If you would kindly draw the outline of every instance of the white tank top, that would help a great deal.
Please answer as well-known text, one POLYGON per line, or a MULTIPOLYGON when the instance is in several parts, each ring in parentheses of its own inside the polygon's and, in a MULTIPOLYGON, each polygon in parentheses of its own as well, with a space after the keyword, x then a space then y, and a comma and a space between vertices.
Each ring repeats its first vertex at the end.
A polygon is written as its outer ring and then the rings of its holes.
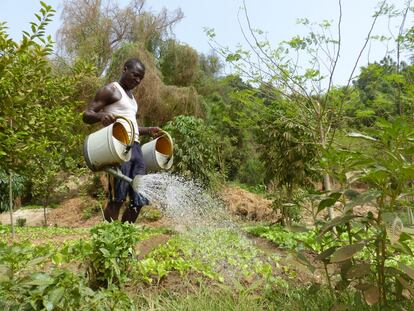
MULTIPOLYGON (((135 130, 135 134, 134 141, 139 141, 139 130, 136 118, 138 107, 137 103, 134 97, 130 98, 126 93, 124 89, 122 88, 118 82, 113 82, 113 84, 121 93, 121 99, 113 104, 105 106, 103 110, 105 112, 110 113, 114 115, 119 115, 124 117, 131 121, 133 125, 135 130)), ((131 135, 130 130, 128 125, 126 121, 119 119, 119 122, 123 123, 128 130, 128 134, 131 135)))

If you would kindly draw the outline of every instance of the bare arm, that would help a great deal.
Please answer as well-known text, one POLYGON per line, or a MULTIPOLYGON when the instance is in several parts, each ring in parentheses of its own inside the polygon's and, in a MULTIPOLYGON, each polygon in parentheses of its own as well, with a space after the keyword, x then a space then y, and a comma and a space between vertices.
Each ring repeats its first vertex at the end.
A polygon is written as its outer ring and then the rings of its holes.
POLYGON ((144 135, 159 136, 157 135, 161 134, 161 129, 158 127, 139 127, 139 131, 140 135, 144 135))
POLYGON ((88 105, 86 109, 83 114, 83 120, 85 123, 92 124, 97 122, 101 122, 105 126, 106 126, 116 121, 112 114, 101 111, 105 106, 109 105, 119 100, 122 96, 118 89, 114 85, 110 84, 98 90, 94 98, 88 105))

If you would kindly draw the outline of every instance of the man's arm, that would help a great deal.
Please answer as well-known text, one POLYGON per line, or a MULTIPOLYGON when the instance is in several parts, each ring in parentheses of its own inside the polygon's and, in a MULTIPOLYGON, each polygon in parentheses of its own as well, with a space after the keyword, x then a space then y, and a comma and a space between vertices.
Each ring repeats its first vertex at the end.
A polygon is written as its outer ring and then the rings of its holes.
POLYGON ((157 136, 161 134, 162 130, 158 127, 139 127, 139 131, 140 135, 146 135, 157 136))
POLYGON ((97 122, 101 122, 105 126, 106 126, 115 122, 115 118, 112 114, 101 111, 105 106, 109 105, 119 100, 122 96, 118 89, 112 84, 110 84, 98 90, 94 98, 88 105, 86 109, 83 114, 83 120, 85 123, 92 124, 97 122))

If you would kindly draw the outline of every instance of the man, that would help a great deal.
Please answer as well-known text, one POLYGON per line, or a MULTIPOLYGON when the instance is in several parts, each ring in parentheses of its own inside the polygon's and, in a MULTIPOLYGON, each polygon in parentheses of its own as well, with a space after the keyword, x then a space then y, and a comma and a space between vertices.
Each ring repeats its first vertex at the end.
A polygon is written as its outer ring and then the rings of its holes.
MULTIPOLYGON (((94 98, 87 107, 83 115, 83 122, 90 124, 101 122, 105 127, 115 122, 115 116, 120 115, 130 120, 135 129, 135 134, 131 160, 121 165, 121 170, 123 174, 133 179, 136 175, 145 175, 145 166, 141 149, 138 139, 140 135, 156 135, 161 130, 157 127, 138 127, 136 118, 138 106, 132 93, 133 89, 138 86, 144 77, 145 73, 145 66, 138 58, 131 58, 126 61, 119 81, 111 83, 98 90, 94 98)), ((128 183, 116 178, 114 182, 110 184, 109 200, 104 211, 104 216, 105 220, 110 221, 117 220, 119 215, 120 210, 128 194, 129 198, 129 203, 122 217, 122 222, 127 222, 134 223, 138 216, 142 206, 149 204, 148 200, 140 194, 134 191, 128 183)))

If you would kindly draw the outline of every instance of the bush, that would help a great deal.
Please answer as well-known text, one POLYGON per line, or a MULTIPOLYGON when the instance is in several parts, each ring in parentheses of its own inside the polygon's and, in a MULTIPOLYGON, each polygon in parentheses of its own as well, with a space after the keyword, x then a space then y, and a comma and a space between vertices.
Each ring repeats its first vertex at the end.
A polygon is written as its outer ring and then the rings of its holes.
POLYGON ((224 178, 225 174, 223 164, 221 161, 222 155, 221 153, 222 139, 218 134, 214 132, 214 128, 210 127, 201 119, 190 116, 178 116, 166 125, 165 130, 169 132, 175 141, 174 150, 175 163, 173 167, 173 171, 185 176, 201 181, 204 185, 213 186, 215 183, 224 178))
POLYGON ((131 263, 137 258, 134 250, 134 246, 138 241, 138 232, 135 226, 131 224, 116 221, 111 223, 104 222, 91 229, 92 252, 89 259, 87 272, 89 279, 89 283, 92 288, 107 287, 113 284, 118 286, 124 284, 128 279, 128 273, 131 263))
POLYGON ((16 223, 18 227, 24 227, 26 224, 26 218, 17 218, 16 223))

